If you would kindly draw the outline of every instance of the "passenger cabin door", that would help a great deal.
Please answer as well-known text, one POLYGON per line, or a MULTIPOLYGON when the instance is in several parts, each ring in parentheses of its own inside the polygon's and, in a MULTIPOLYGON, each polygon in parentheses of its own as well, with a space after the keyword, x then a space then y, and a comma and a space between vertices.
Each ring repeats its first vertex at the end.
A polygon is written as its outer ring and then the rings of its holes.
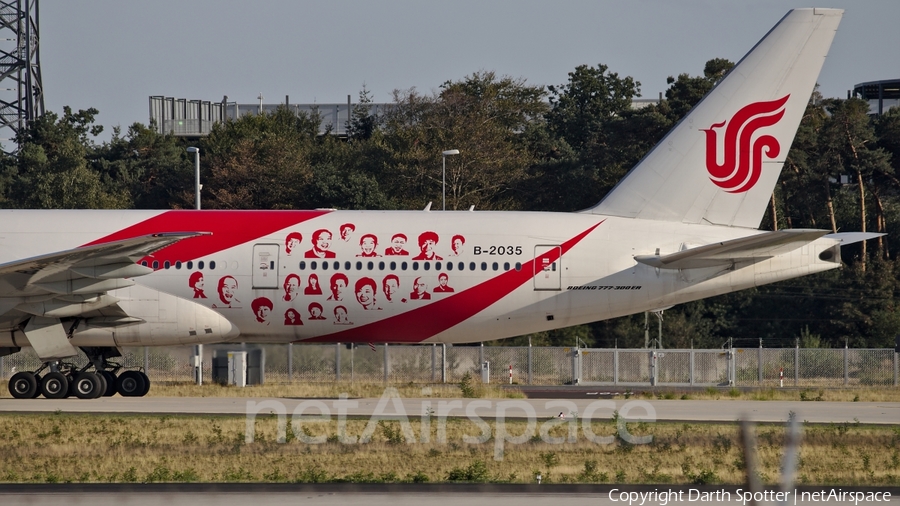
POLYGON ((534 290, 552 290, 557 291, 561 289, 561 247, 557 245, 540 245, 535 246, 534 277, 534 290))
POLYGON ((252 280, 254 289, 276 289, 279 287, 278 280, 278 257, 280 249, 280 244, 257 244, 253 246, 253 269, 252 280))

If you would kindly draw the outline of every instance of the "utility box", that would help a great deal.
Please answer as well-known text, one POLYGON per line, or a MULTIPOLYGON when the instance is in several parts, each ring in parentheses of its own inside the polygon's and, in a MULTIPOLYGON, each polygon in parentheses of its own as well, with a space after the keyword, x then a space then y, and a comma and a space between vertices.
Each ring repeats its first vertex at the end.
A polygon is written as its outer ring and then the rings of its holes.
POLYGON ((481 370, 482 382, 487 385, 490 381, 490 361, 484 361, 481 365, 481 370))
POLYGON ((227 384, 239 387, 245 387, 247 384, 247 351, 234 351, 227 353, 228 361, 228 371, 227 384))
POLYGON ((240 386, 265 384, 265 349, 246 350, 242 349, 236 350, 218 349, 213 351, 212 377, 214 382, 223 385, 235 385, 240 386), (235 353, 241 353, 245 355, 240 358, 244 364, 240 369, 243 375, 243 385, 238 385, 233 382, 235 369, 233 363, 235 353))

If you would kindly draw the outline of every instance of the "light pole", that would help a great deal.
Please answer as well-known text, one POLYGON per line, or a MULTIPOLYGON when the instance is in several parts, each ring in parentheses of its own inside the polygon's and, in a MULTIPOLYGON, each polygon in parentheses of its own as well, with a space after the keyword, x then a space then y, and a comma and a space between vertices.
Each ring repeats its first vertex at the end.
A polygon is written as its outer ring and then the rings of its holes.
MULTIPOLYGON (((195 210, 201 210, 200 195, 200 148, 194 147, 188 147, 187 152, 194 154, 195 166, 195 210)), ((194 347, 194 377, 197 385, 203 385, 202 372, 202 365, 203 345, 199 344, 194 347)))
POLYGON ((442 180, 442 210, 446 210, 446 157, 453 155, 459 155, 459 149, 453 149, 451 150, 447 150, 442 152, 443 163, 442 180))
POLYGON ((200 148, 194 147, 188 147, 187 152, 194 154, 195 164, 195 210, 201 210, 200 195, 200 191, 201 187, 200 182, 200 148))

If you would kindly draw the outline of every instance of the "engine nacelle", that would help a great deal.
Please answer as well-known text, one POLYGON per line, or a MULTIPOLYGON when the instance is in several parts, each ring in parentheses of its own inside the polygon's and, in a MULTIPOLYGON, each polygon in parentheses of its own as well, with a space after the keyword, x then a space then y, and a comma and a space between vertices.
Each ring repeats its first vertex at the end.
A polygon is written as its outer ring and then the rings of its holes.
MULTIPOLYGON (((163 346, 220 343, 236 339, 240 332, 230 321, 211 309, 186 299, 181 298, 140 285, 135 285, 108 293, 119 300, 118 305, 130 317, 124 318, 101 317, 96 319, 88 318, 78 325, 70 342, 74 346, 163 346)), ((31 346, 23 331, 17 330, 0 336, 0 347, 18 347, 31 346)))

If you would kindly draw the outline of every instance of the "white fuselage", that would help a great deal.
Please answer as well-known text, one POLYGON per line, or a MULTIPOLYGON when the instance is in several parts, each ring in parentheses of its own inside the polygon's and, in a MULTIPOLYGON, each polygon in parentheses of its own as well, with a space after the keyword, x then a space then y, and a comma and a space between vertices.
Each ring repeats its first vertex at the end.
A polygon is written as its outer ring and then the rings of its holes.
MULTIPOLYGON (((276 343, 309 340, 323 342, 476 342, 542 331, 632 314, 838 267, 839 255, 823 261, 818 256, 827 249, 838 250, 837 241, 825 238, 769 259, 703 269, 658 269, 634 261, 636 255, 673 253, 689 248, 760 233, 750 229, 673 223, 582 214, 525 212, 317 211, 141 211, 4 211, 0 261, 4 263, 131 235, 166 232, 212 232, 210 236, 187 239, 142 260, 156 272, 132 279, 137 285, 110 291, 124 311, 146 322, 120 327, 91 326, 90 318, 77 328, 72 344, 79 346, 184 344, 233 340, 276 343), (173 341, 164 334, 181 320, 213 313, 227 319, 240 333, 184 335, 173 341), (314 234, 327 230, 330 238, 314 234)), ((3 317, 4 331, 12 331, 22 320, 13 310, 3 317)))

